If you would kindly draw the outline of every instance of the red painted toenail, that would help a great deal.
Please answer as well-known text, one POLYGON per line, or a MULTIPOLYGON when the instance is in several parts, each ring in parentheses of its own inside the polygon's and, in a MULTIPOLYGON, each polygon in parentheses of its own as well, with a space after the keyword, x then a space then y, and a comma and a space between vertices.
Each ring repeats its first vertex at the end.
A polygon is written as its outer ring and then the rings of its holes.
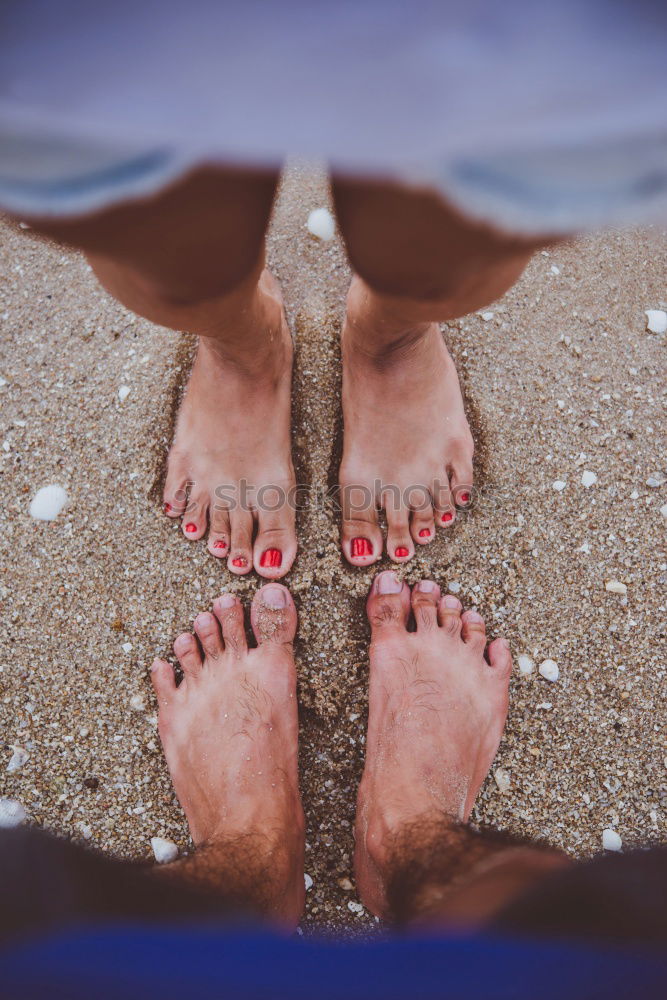
POLYGON ((197 527, 195 523, 190 522, 185 525, 185 531, 188 533, 194 533, 197 531, 197 527))
POLYGON ((246 558, 242 557, 239 557, 232 559, 232 565, 239 567, 246 567, 248 564, 246 558))
POLYGON ((212 546, 216 549, 224 549, 228 546, 227 545, 226 541, 222 539, 219 539, 214 542, 214 546, 212 546))
POLYGON ((447 523, 451 522, 453 518, 453 514, 450 512, 445 512, 442 516, 442 521, 443 523, 447 523))
POLYGON ((372 555, 373 550, 370 541, 367 539, 362 537, 358 537, 351 540, 351 553, 352 557, 363 557, 372 555))
POLYGON ((170 503, 166 502, 164 504, 164 512, 167 514, 171 512, 172 510, 172 506, 170 503))
POLYGON ((395 549, 395 557, 399 558, 403 558, 409 556, 409 548, 402 546, 400 546, 395 549))
POLYGON ((468 504, 470 501, 470 493, 466 492, 464 492, 460 494, 459 501, 461 504, 468 504))
POLYGON ((282 560, 282 554, 280 550, 272 548, 264 551, 260 559, 260 565, 263 567, 268 567, 275 568, 280 567, 282 560))
POLYGON ((419 537, 429 537, 431 533, 429 528, 424 528, 419 531, 419 537))

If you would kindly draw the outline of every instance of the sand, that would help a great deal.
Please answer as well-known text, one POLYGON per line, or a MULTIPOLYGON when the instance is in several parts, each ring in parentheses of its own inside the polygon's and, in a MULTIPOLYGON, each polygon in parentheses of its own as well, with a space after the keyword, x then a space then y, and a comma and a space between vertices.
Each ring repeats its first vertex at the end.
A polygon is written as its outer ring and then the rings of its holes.
MULTIPOLYGON (((520 282, 482 318, 474 314, 442 328, 460 370, 475 438, 478 503, 404 569, 408 582, 426 575, 460 586, 460 598, 486 615, 490 636, 507 635, 514 654, 557 661, 558 681, 514 671, 508 726, 493 769, 475 806, 474 822, 547 841, 580 858, 601 850, 603 828, 617 830, 626 849, 664 837, 665 749, 663 739, 665 680, 666 486, 648 487, 649 476, 666 472, 665 381, 666 336, 647 333, 644 310, 665 308, 667 260, 664 232, 609 232, 536 255, 520 282), (626 597, 604 589, 610 578, 627 584, 626 597), (580 485, 584 469, 598 474, 591 488, 580 485)), ((4 745, 0 793, 23 802, 31 822, 122 857, 151 860, 150 837, 172 838, 184 852, 191 846, 159 746, 148 666, 223 588, 248 598, 259 584, 255 575, 237 579, 160 513, 159 492, 173 418, 191 355, 192 343, 131 315, 100 290, 84 259, 4 222, 0 271, 2 446, 0 702, 4 745), (66 487, 70 503, 53 523, 35 522, 27 512, 34 493, 51 482, 66 487), (31 755, 22 768, 6 772, 15 744, 31 755)), ((294 593, 300 616, 298 647, 302 785, 308 823, 306 869, 312 880, 304 926, 369 928, 374 919, 356 910, 352 868, 354 800, 364 756, 368 634, 363 604, 373 573, 347 567, 339 556, 337 519, 324 504, 299 515, 300 553, 286 581, 294 593)), ((339 239, 322 244, 305 229, 308 212, 328 202, 323 177, 295 166, 286 176, 269 237, 269 261, 281 281, 295 343, 294 446, 298 480, 323 495, 335 481, 341 434, 338 337, 349 270, 339 239)))

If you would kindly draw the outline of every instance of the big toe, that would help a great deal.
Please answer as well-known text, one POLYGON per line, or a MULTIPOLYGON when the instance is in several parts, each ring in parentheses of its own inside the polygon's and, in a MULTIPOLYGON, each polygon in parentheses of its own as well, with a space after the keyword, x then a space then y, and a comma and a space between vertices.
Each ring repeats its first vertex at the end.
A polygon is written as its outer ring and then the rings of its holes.
POLYGON ((367 613, 371 627, 373 640, 397 631, 404 632, 410 611, 410 591, 406 584, 400 580, 394 571, 389 570, 379 573, 373 582, 367 602, 367 613))
POLYGON ((291 594, 285 586, 277 583, 270 583, 259 589, 254 596, 251 609, 251 622, 256 639, 259 644, 270 642, 281 644, 289 644, 293 642, 295 636, 297 623, 297 613, 291 594))

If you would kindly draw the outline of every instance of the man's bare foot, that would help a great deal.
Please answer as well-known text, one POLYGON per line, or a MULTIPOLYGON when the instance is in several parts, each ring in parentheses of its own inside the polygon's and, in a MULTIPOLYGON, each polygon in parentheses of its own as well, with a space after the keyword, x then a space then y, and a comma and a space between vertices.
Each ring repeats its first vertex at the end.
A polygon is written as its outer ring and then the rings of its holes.
POLYGON ((512 663, 508 645, 504 638, 490 642, 485 659, 485 623, 477 612, 462 612, 460 601, 451 595, 441 596, 437 583, 422 580, 412 591, 389 570, 376 576, 366 607, 371 626, 369 716, 365 766, 358 794, 355 863, 357 885, 364 905, 378 915, 386 916, 386 888, 392 851, 402 831, 424 820, 465 822, 496 753, 508 710, 508 686, 512 663), (416 632, 408 632, 406 628, 411 609, 416 623, 416 632))
POLYGON ((382 556, 382 536, 378 523, 377 507, 385 507, 388 525, 387 552, 391 559, 402 564, 414 556, 415 545, 427 544, 434 539, 435 527, 452 527, 458 506, 465 506, 471 501, 473 443, 464 410, 457 372, 437 323, 423 324, 392 339, 390 347, 383 343, 377 329, 370 330, 364 282, 354 279, 348 297, 347 314, 342 334, 344 447, 340 473, 343 501, 342 546, 347 560, 358 566, 370 565, 382 556))
POLYGON ((290 593, 281 584, 271 583, 258 590, 253 601, 250 618, 259 647, 249 650, 246 644, 243 607, 234 595, 224 594, 213 603, 214 614, 202 613, 194 621, 196 637, 187 632, 175 639, 174 650, 185 676, 177 688, 171 664, 158 658, 152 666, 152 678, 159 705, 159 732, 176 793, 185 813, 198 854, 219 846, 215 873, 209 871, 211 886, 221 884, 227 894, 247 895, 246 904, 254 903, 268 916, 294 926, 302 913, 304 898, 304 820, 298 786, 297 759, 298 729, 295 668, 292 645, 296 628, 296 612, 290 593))
POLYGON ((179 413, 164 490, 164 511, 169 517, 182 517, 182 530, 188 540, 199 540, 208 530, 208 549, 215 557, 226 558, 231 573, 246 574, 254 567, 263 577, 280 578, 291 568, 296 552, 293 504, 287 498, 294 481, 290 437, 292 344, 278 284, 269 271, 262 272, 253 311, 245 313, 248 331, 232 331, 229 341, 201 336, 186 393, 179 413))

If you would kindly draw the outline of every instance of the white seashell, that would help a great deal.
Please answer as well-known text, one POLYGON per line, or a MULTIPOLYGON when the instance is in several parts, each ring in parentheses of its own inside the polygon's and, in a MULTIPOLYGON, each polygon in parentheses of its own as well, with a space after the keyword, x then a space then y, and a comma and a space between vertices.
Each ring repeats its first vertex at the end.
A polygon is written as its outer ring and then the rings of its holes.
POLYGON ((8 828, 15 827, 23 823, 26 818, 26 813, 24 808, 18 801, 7 798, 0 798, 0 828, 8 828))
POLYGON ((649 476, 646 481, 646 485, 652 488, 659 488, 667 481, 664 475, 660 473, 654 473, 649 476))
POLYGON ((130 393, 131 389, 126 385, 122 385, 118 391, 118 397, 120 402, 123 403, 130 393))
POLYGON ((604 850, 618 852, 622 850, 622 840, 619 834, 615 830, 608 828, 603 830, 602 835, 602 845, 604 850))
POLYGON ((504 768, 497 768, 494 772, 494 780, 500 792, 504 794, 509 791, 511 780, 510 774, 504 768))
POLYGON ((178 856, 178 847, 173 841, 159 837, 153 837, 150 842, 156 862, 160 864, 173 862, 178 856))
POLYGON ((50 485, 40 489, 31 501, 29 512, 32 517, 39 520, 51 521, 55 519, 68 501, 68 496, 65 490, 59 485, 50 485))
POLYGON ((557 480, 553 482, 552 487, 555 491, 560 492, 564 490, 567 485, 565 481, 557 480))
POLYGON ((319 208, 310 212, 307 221, 307 228, 313 235, 324 241, 329 241, 334 237, 335 229, 335 225, 334 220, 330 212, 325 208, 319 208))
POLYGON ((13 753, 6 770, 11 773, 20 770, 28 760, 30 755, 27 750, 19 746, 11 746, 13 753))
POLYGON ((520 672, 523 675, 529 675, 534 671, 535 665, 533 659, 526 654, 519 655, 517 660, 520 672))
POLYGON ((142 711, 145 707, 144 697, 140 694, 134 694, 130 699, 130 706, 132 710, 137 711, 142 711))
POLYGON ((627 594, 627 585, 617 580, 607 580, 605 583, 605 590, 614 594, 625 595, 627 594))
POLYGON ((492 311, 486 311, 479 314, 481 315, 481 319, 485 322, 489 322, 494 316, 494 312, 492 311))
POLYGON ((559 275, 560 274, 560 270, 556 265, 552 265, 550 271, 551 269, 551 273, 555 275, 559 275))
POLYGON ((461 586, 460 582, 456 581, 450 581, 448 584, 448 589, 451 593, 455 594, 461 591, 461 586))
POLYGON ((581 482, 584 487, 588 488, 596 483, 598 478, 595 472, 588 470, 584 470, 581 478, 581 482))
POLYGON ((651 332, 659 334, 663 333, 667 331, 667 312, 660 310, 645 310, 645 314, 647 318, 646 328, 651 332))
POLYGON ((304 880, 305 890, 307 891, 311 889, 313 885, 313 879, 308 873, 304 873, 304 880))
POLYGON ((122 643, 121 647, 125 653, 130 653, 132 650, 132 644, 129 642, 126 642, 122 643))
POLYGON ((539 674, 547 680, 552 683, 557 681, 559 677, 559 668, 556 662, 551 659, 546 659, 539 665, 539 674))
POLYGON ((349 901, 347 905, 349 910, 354 913, 360 916, 364 911, 364 906, 359 902, 353 901, 349 901))

